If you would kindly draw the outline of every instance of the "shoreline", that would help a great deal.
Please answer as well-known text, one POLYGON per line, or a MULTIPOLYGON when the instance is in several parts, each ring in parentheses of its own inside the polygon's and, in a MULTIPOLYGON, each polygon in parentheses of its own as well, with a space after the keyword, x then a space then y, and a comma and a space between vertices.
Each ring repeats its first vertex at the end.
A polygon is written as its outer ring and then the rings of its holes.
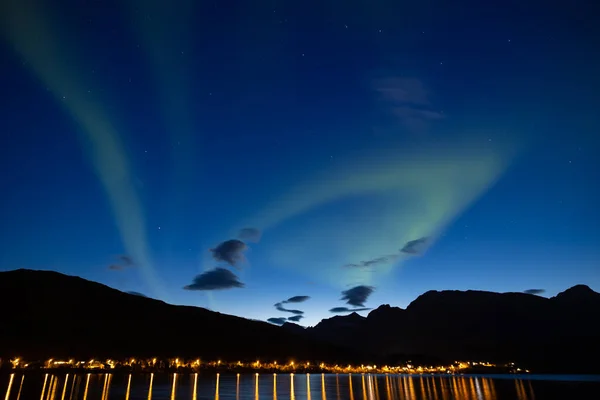
MULTIPOLYGON (((93 369, 79 368, 18 368, 14 369, 0 369, 0 375, 9 375, 15 373, 20 374, 35 375, 54 374, 52 375, 82 374, 101 375, 105 374, 122 375, 136 374, 137 375, 149 375, 153 374, 168 375, 174 374, 183 375, 252 375, 311 375, 309 374, 319 375, 323 374, 330 375, 376 375, 421 376, 480 376, 484 375, 489 376, 493 375, 500 376, 561 375, 571 375, 575 376, 579 374, 538 374, 495 371, 466 371, 443 373, 445 372, 394 372, 372 371, 359 372, 355 371, 349 372, 338 371, 340 372, 316 369, 300 369, 284 371, 275 369, 251 369, 245 368, 241 369, 189 368, 141 369, 129 368, 97 368, 93 369)), ((586 374, 590 376, 596 376, 592 374, 586 374)))

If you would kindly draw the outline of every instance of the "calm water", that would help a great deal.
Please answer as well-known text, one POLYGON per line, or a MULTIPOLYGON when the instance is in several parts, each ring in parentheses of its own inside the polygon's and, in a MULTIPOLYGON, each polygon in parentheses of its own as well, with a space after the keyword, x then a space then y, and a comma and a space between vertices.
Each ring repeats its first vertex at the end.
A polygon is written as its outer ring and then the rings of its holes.
POLYGON ((550 399, 600 399, 600 377, 565 377, 465 376, 461 377, 443 376, 415 376, 343 374, 295 374, 262 375, 243 374, 238 376, 226 374, 154 374, 150 375, 88 374, 15 374, 0 377, 0 393, 4 400, 108 400, 119 399, 130 400, 173 399, 199 400, 203 399, 302 400, 405 400, 422 399, 442 400, 463 399, 467 400, 550 399))

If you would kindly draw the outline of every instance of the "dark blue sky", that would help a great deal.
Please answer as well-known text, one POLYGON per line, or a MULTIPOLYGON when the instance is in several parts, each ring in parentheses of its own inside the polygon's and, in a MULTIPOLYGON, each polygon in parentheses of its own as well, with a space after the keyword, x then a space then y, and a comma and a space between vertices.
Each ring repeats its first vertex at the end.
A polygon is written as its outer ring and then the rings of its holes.
POLYGON ((160 1, 63 1, 6 0, 1 6, 0 107, 0 269, 53 269, 179 304, 190 304, 259 319, 292 315, 272 305, 296 294, 312 298, 294 306, 306 312, 301 323, 311 325, 328 316, 330 307, 354 307, 340 300, 342 291, 362 284, 376 288, 363 304, 368 308, 384 303, 403 306, 428 289, 477 289, 499 291, 544 289, 549 296, 580 282, 600 291, 600 144, 598 111, 600 94, 598 11, 582 0, 558 6, 547 2, 337 1, 258 1, 254 2, 182 1, 170 6, 160 1), (217 247, 220 242, 236 238, 243 227, 260 230, 260 240, 246 241, 249 248, 217 247), (235 274, 244 287, 198 291, 214 284, 236 286, 235 276, 222 271, 193 279, 220 266, 235 274), (428 237, 417 256, 399 251, 407 242, 428 237), (234 267, 212 256, 243 254, 244 258, 234 267))

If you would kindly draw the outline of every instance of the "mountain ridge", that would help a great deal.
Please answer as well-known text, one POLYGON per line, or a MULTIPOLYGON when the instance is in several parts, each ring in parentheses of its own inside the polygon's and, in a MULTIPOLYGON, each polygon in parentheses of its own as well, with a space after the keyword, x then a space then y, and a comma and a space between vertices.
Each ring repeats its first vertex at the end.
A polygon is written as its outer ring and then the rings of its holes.
POLYGON ((596 362, 600 355, 600 329, 594 316, 600 315, 600 294, 585 285, 577 285, 549 298, 523 293, 499 293, 480 291, 427 291, 404 308, 382 304, 364 317, 356 313, 324 319, 312 328, 287 322, 280 327, 268 323, 220 313, 200 307, 171 305, 162 301, 120 291, 102 284, 52 271, 21 270, 0 272, 0 302, 5 308, 0 335, 0 357, 11 351, 39 356, 79 355, 126 356, 182 356, 187 355, 228 359, 291 358, 341 362, 371 362, 395 364, 416 359, 510 361, 521 362, 531 370, 557 372, 600 372, 596 362), (11 349, 4 348, 3 343, 11 343, 11 349))
POLYGON ((301 335, 284 332, 278 327, 263 321, 256 321, 212 311, 200 307, 172 305, 159 300, 126 293, 99 283, 53 271, 20 270, 0 272, 0 303, 4 309, 3 323, 0 329, 0 356, 59 357, 77 356, 86 357, 168 356, 192 355, 211 358, 252 359, 264 356, 281 359, 299 357, 331 359, 347 362, 359 355, 301 335), (246 341, 251 341, 254 346, 248 346, 246 341), (240 332, 244 332, 243 340, 240 332))
POLYGON ((351 329, 344 328, 342 319, 336 327, 329 323, 325 328, 319 324, 307 330, 307 334, 327 340, 333 330, 343 336, 343 343, 349 345, 360 341, 362 347, 380 357, 396 356, 401 361, 403 355, 414 354, 447 359, 469 359, 510 361, 518 360, 538 371, 600 372, 595 360, 600 356, 600 326, 595 322, 600 313, 600 294, 585 285, 576 285, 552 297, 548 298, 530 294, 514 292, 500 293, 470 290, 466 291, 429 291, 419 296, 404 309, 387 305, 380 306, 369 313, 363 323, 354 325, 351 329))

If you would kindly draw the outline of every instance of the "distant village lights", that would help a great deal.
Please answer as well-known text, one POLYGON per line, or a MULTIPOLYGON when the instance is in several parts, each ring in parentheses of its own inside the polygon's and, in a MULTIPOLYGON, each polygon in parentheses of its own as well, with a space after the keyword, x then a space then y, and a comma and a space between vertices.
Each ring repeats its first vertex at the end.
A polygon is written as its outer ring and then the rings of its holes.
POLYGON ((204 362, 199 358, 188 360, 182 358, 164 359, 155 358, 147 359, 128 358, 124 360, 107 359, 103 361, 94 359, 77 361, 73 359, 63 360, 51 358, 45 361, 25 361, 20 356, 9 360, 12 369, 31 369, 35 368, 52 369, 105 370, 124 369, 153 372, 158 371, 187 369, 193 372, 214 368, 220 371, 237 371, 247 369, 274 373, 283 372, 289 372, 292 376, 294 372, 348 373, 425 374, 439 373, 448 374, 460 373, 472 368, 503 368, 508 372, 521 373, 530 371, 517 366, 513 363, 498 365, 489 362, 473 361, 456 361, 449 365, 422 365, 416 366, 409 362, 403 365, 393 366, 364 365, 354 366, 350 364, 346 366, 333 365, 322 362, 314 363, 310 361, 290 361, 286 363, 279 363, 275 361, 261 363, 259 359, 250 363, 240 360, 230 362, 221 360, 204 362))

